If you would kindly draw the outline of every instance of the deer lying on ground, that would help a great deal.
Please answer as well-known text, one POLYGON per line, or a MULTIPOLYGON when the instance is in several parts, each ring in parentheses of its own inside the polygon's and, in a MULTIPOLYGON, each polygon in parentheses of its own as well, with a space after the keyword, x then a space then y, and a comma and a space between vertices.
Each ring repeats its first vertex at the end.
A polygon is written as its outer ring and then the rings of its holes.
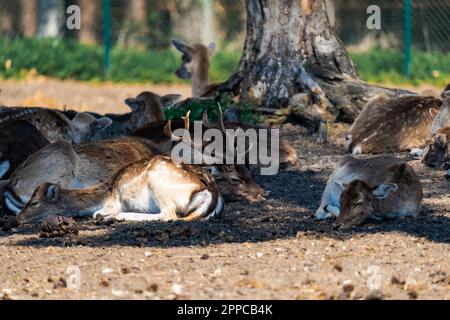
POLYGON ((151 157, 159 152, 148 140, 136 138, 123 138, 121 139, 88 143, 75 145, 62 141, 51 144, 33 154, 12 173, 9 180, 8 192, 5 193, 5 203, 11 211, 17 213, 28 202, 34 191, 40 185, 47 182, 60 185, 66 189, 78 189, 91 187, 105 181, 118 170, 124 166, 133 162, 151 157))
POLYGON ((439 169, 443 165, 448 163, 450 159, 449 156, 450 129, 450 127, 445 127, 438 130, 432 137, 429 142, 428 146, 425 150, 425 154, 422 161, 424 164, 435 169, 439 169))
POLYGON ((316 213, 316 218, 321 220, 337 216, 335 227, 346 228, 363 223, 366 219, 371 218, 377 219, 386 217, 390 218, 410 216, 416 217, 420 212, 423 194, 420 180, 412 168, 404 161, 394 157, 384 156, 361 159, 345 156, 338 164, 332 175, 329 179, 323 195, 322 202, 316 213))
POLYGON ((449 89, 447 91, 447 89, 442 93, 442 97, 443 101, 442 106, 433 121, 431 127, 429 131, 429 138, 430 138, 438 132, 441 128, 448 127, 450 126, 450 84, 448 85, 449 89))
MULTIPOLYGON (((143 92, 135 98, 129 98, 124 101, 130 108, 132 112, 122 115, 116 115, 110 114, 104 115, 112 120, 112 124, 104 130, 95 130, 87 139, 87 141, 97 141, 127 136, 132 132, 137 129, 155 121, 161 121, 165 119, 163 109, 171 106, 177 102, 182 96, 174 94, 164 96, 162 97, 151 92, 143 92)), ((69 115, 73 117, 73 112, 69 115)), ((99 115, 92 114, 97 117, 99 115)))
MULTIPOLYGON (((210 171, 218 185, 220 191, 227 200, 245 200, 251 202, 255 202, 264 200, 267 194, 253 179, 249 170, 243 165, 232 164, 230 165, 224 165, 204 166, 210 171)), ((184 143, 191 147, 191 150, 198 155, 202 155, 202 151, 198 151, 198 146, 195 146, 190 139, 186 140, 178 137, 174 137, 172 130, 179 129, 183 129, 193 133, 189 114, 183 120, 177 121, 161 121, 152 123, 145 127, 140 129, 133 134, 137 136, 150 139, 155 146, 165 155, 170 156, 173 148, 178 143, 184 143)))
POLYGON ((32 154, 50 144, 50 143, 34 126, 27 122, 22 120, 2 122, 0 128, 0 179, 8 179, 10 174, 32 154))
MULTIPOLYGON (((145 138, 151 140, 161 150, 166 154, 170 154, 173 147, 173 143, 171 139, 171 133, 167 131, 167 127, 170 121, 158 121, 149 124, 133 132, 132 135, 145 138)), ((259 136, 259 129, 268 129, 266 128, 240 122, 224 122, 222 116, 219 116, 219 122, 215 124, 209 122, 207 113, 205 113, 202 122, 202 137, 207 129, 219 129, 224 135, 224 139, 226 136, 226 130, 231 129, 235 130, 240 129, 244 130, 255 129, 259 136)), ((296 150, 287 139, 280 138, 279 144, 280 164, 282 168, 291 169, 295 169, 300 167, 300 164, 296 150)), ((184 120, 171 121, 171 130, 186 128, 184 120)), ((267 145, 271 146, 271 137, 269 134, 267 145)), ((194 134, 192 123, 191 122, 189 131, 194 134)))
POLYGON ((213 94, 219 86, 219 84, 209 84, 209 74, 208 76, 212 56, 216 49, 215 43, 211 43, 208 47, 201 44, 197 44, 190 46, 178 40, 171 40, 174 47, 183 54, 181 67, 176 72, 177 76, 182 79, 192 79, 192 98, 201 97, 207 97, 213 94))
POLYGON ((425 145, 428 139, 428 135, 434 118, 438 112, 441 106, 441 100, 431 97, 415 96, 411 95, 394 98, 389 98, 382 94, 374 97, 366 104, 350 129, 346 137, 349 153, 356 154, 393 152, 410 150, 414 148, 418 148, 425 145))
POLYGON ((37 188, 29 202, 18 216, 18 222, 22 224, 39 222, 51 215, 80 216, 127 221, 159 221, 182 220, 186 221, 199 220, 206 220, 221 214, 224 207, 224 202, 212 178, 207 172, 196 166, 180 164, 175 164, 170 158, 162 156, 156 156, 149 160, 142 160, 131 164, 123 168, 111 178, 103 183, 84 190, 70 190, 64 189, 57 185, 46 183, 37 188))
POLYGON ((101 131, 108 127, 112 122, 108 117, 97 119, 93 116, 87 113, 79 113, 73 120, 69 120, 64 114, 56 110, 41 108, 30 108, 12 107, 6 108, 0 110, 0 124, 12 120, 23 120, 29 122, 45 136, 45 138, 51 142, 62 141, 81 143, 88 140, 89 136, 96 131, 101 131))

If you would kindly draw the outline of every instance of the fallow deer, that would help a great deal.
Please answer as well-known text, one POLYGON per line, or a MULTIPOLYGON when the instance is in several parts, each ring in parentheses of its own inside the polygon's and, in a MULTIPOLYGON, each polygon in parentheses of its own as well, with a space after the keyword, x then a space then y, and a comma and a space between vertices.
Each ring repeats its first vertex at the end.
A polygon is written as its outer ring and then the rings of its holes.
MULTIPOLYGON (((173 145, 170 134, 167 134, 166 129, 169 121, 158 121, 149 124, 133 132, 132 135, 145 138, 150 140, 168 155, 171 152, 173 145)), ((280 164, 282 168, 291 169, 296 169, 300 167, 300 164, 296 150, 289 141, 281 137, 279 149, 280 157, 280 164)), ((221 116, 219 118, 219 123, 213 124, 208 121, 207 113, 205 113, 202 122, 202 137, 205 130, 212 129, 217 129, 224 132, 228 129, 240 129, 244 130, 251 129, 255 129, 258 135, 260 129, 268 129, 260 126, 238 122, 224 122, 221 116)), ((186 123, 181 120, 171 120, 171 126, 173 130, 182 129, 186 123)), ((271 145, 271 137, 269 134, 267 145, 271 145)), ((191 134, 193 134, 193 127, 191 124, 190 129, 191 134)))
POLYGON ((18 222, 23 224, 39 222, 50 215, 83 216, 112 220, 129 221, 159 221, 182 220, 186 221, 199 220, 206 220, 221 214, 224 208, 224 202, 211 176, 197 166, 174 163, 170 158, 162 156, 156 156, 149 160, 142 160, 131 164, 123 168, 110 179, 99 185, 83 190, 68 190, 54 184, 46 183, 37 188, 29 202, 18 216, 18 222))
MULTIPOLYGON (((250 172, 245 166, 233 164, 234 165, 217 165, 209 168, 221 192, 227 200, 245 200, 251 202, 262 201, 267 194, 256 182, 252 177, 250 172)), ((172 130, 185 129, 193 133, 193 129, 189 117, 184 120, 164 121, 154 122, 134 132, 133 135, 149 139, 153 142, 154 145, 166 155, 170 155, 175 144, 174 141, 181 142, 176 138, 172 140, 172 130)), ((193 147, 192 150, 195 152, 197 148, 193 147)), ((202 127, 203 131, 207 127, 202 127)))
POLYGON ((31 124, 22 120, 14 120, 1 123, 0 126, 0 179, 8 179, 10 174, 32 154, 51 143, 31 124))
POLYGON ((23 120, 29 122, 41 132, 49 142, 64 141, 78 143, 86 142, 89 136, 93 134, 92 131, 101 131, 108 127, 112 122, 108 117, 97 119, 93 116, 87 113, 79 113, 73 120, 69 120, 64 114, 56 110, 41 108, 31 108, 11 107, 0 110, 0 124, 12 120, 23 120))
POLYGON ((129 98, 124 101, 130 108, 133 112, 122 115, 107 114, 106 117, 112 119, 112 124, 104 130, 100 131, 99 130, 93 131, 87 141, 96 141, 126 136, 135 130, 155 121, 161 121, 165 119, 163 109, 171 106, 177 102, 181 97, 181 95, 175 94, 166 95, 162 97, 151 92, 143 92, 135 98, 129 98))
POLYGON ((450 129, 450 127, 445 127, 438 130, 432 137, 429 142, 428 146, 425 150, 425 154, 422 161, 426 165, 435 169, 439 168, 443 165, 448 163, 450 159, 449 156, 450 129))
POLYGON ((420 212, 423 194, 420 179, 411 167, 404 161, 394 157, 384 156, 361 159, 345 156, 337 165, 335 170, 329 179, 324 192, 321 205, 315 215, 317 219, 326 219, 332 217, 337 217, 335 227, 346 228, 363 223, 366 219, 371 218, 377 219, 387 217, 392 218, 410 216, 416 217, 420 212))
POLYGON ((420 147, 425 145, 428 139, 428 135, 434 118, 438 112, 442 101, 433 97, 428 97, 408 95, 395 98, 389 98, 382 94, 374 97, 366 104, 350 129, 346 137, 348 145, 348 151, 353 154, 379 153, 405 151, 420 147))
POLYGON ((216 49, 215 43, 212 43, 208 46, 197 44, 190 46, 178 40, 172 40, 172 43, 175 48, 183 54, 181 67, 176 72, 177 76, 182 79, 192 79, 192 97, 207 97, 212 95, 220 85, 218 84, 209 84, 209 70, 212 57, 216 49))
POLYGON ((9 180, 8 190, 5 194, 5 203, 10 210, 16 213, 28 202, 34 191, 39 185, 48 182, 61 185, 62 188, 68 189, 87 188, 105 181, 118 170, 126 165, 139 160, 148 158, 160 153, 148 140, 136 138, 123 138, 115 140, 86 143, 75 145, 62 141, 53 143, 33 154, 12 173, 9 180))
POLYGON ((449 127, 450 125, 450 83, 448 86, 449 88, 444 91, 441 96, 442 96, 443 102, 438 114, 437 114, 432 123, 431 128, 429 131, 429 138, 433 137, 441 128, 449 127))

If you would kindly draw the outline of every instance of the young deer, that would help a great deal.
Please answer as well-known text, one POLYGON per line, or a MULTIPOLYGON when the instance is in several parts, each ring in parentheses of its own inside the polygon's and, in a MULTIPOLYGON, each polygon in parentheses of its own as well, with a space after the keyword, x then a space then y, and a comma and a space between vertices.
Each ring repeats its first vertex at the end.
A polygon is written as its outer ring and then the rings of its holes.
POLYGON ((384 156, 360 159, 347 156, 340 161, 328 182, 323 195, 322 202, 316 214, 316 219, 324 219, 337 216, 335 227, 346 228, 363 223, 366 219, 371 218, 377 219, 387 217, 392 218, 397 217, 416 216, 420 213, 423 194, 420 180, 412 168, 402 160, 394 157, 384 156))
POLYGON ((174 94, 167 95, 162 97, 151 92, 143 92, 135 98, 129 98, 124 101, 130 108, 133 112, 122 115, 114 115, 108 114, 107 117, 112 119, 112 124, 106 130, 98 131, 93 131, 87 141, 96 141, 126 136, 130 135, 131 132, 150 123, 157 121, 161 121, 165 119, 163 109, 171 106, 177 102, 181 97, 180 95, 174 94))
POLYGON ((12 120, 0 124, 0 179, 7 179, 12 172, 32 154, 51 143, 31 124, 22 120, 12 120))
POLYGON ((134 138, 124 138, 115 140, 87 143, 76 145, 61 141, 47 146, 32 155, 11 174, 9 182, 9 191, 5 193, 5 201, 8 208, 16 214, 28 202, 34 191, 40 185, 47 182, 60 185, 66 189, 74 189, 91 187, 105 181, 119 169, 126 165, 139 160, 151 157, 159 152, 152 144, 144 139, 134 138))
POLYGON ((201 44, 197 44, 190 46, 178 40, 171 40, 174 47, 183 54, 181 67, 176 72, 177 76, 182 79, 192 79, 192 97, 204 97, 211 96, 219 86, 219 84, 209 84, 209 75, 208 75, 212 57, 216 49, 215 43, 211 43, 208 47, 201 44))
POLYGON ((348 145, 348 151, 353 154, 377 153, 403 151, 409 150, 420 147, 426 144, 433 119, 438 112, 441 105, 441 100, 431 97, 413 96, 411 95, 394 98, 389 98, 382 94, 374 97, 367 103, 355 121, 346 137, 348 145))
POLYGON ((109 180, 96 186, 82 190, 71 190, 63 189, 58 185, 46 183, 37 188, 29 202, 18 216, 18 222, 22 224, 39 222, 51 215, 78 216, 84 216, 125 221, 158 221, 181 220, 187 221, 198 220, 206 220, 221 214, 224 207, 224 202, 210 175, 198 167, 190 165, 176 164, 168 157, 156 156, 149 160, 142 160, 131 164, 123 168, 109 180))
POLYGON ((94 132, 103 130, 108 127, 112 123, 111 119, 105 117, 98 119, 87 113, 79 113, 73 120, 69 120, 63 113, 56 110, 41 108, 31 108, 11 107, 9 108, 0 109, 0 124, 12 120, 23 120, 29 122, 41 132, 49 142, 64 141, 78 143, 86 142, 89 136, 94 132))

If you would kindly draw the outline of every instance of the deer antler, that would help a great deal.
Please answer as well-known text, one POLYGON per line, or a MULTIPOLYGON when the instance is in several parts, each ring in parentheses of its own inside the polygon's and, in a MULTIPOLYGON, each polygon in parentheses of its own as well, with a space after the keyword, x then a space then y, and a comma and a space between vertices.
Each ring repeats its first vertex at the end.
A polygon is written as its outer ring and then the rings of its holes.
POLYGON ((225 132, 226 134, 226 128, 224 123, 224 119, 222 107, 220 103, 221 102, 218 102, 219 112, 219 124, 220 128, 224 134, 225 132))
POLYGON ((185 117, 182 117, 182 118, 184 121, 185 130, 190 131, 190 115, 191 111, 189 110, 185 117))
POLYGON ((202 121, 202 125, 207 128, 209 129, 216 128, 216 126, 210 123, 208 117, 208 113, 206 110, 203 115, 202 121))

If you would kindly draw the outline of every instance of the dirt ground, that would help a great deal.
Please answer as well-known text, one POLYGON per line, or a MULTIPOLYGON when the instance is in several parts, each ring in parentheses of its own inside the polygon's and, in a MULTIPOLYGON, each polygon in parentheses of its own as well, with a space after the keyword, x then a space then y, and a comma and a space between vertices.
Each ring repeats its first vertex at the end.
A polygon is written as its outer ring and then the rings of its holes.
MULTIPOLYGON (((80 236, 55 239, 41 239, 36 227, 17 228, 7 232, 0 231, 0 298, 12 299, 381 299, 450 299, 450 205, 449 184, 443 172, 433 171, 422 166, 420 162, 402 154, 418 172, 424 185, 424 208, 420 218, 369 223, 346 232, 332 230, 330 222, 316 222, 312 216, 319 205, 324 187, 335 163, 343 153, 340 139, 332 138, 327 145, 319 145, 300 128, 287 124, 284 129, 297 148, 302 160, 302 169, 295 171, 283 171, 276 177, 257 177, 258 182, 271 194, 266 202, 253 205, 242 203, 228 203, 222 219, 199 223, 109 223, 89 221, 80 222, 80 236)), ((40 85, 8 82, 0 82, 0 102, 7 104, 19 104, 36 95, 33 90, 41 91, 43 96, 67 103, 71 108, 77 104, 95 108, 89 110, 110 112, 109 104, 116 106, 128 95, 133 95, 142 89, 151 90, 152 86, 91 85, 54 82, 49 89, 34 89, 40 85)), ((341 135, 342 127, 334 131, 337 138, 341 135)))

